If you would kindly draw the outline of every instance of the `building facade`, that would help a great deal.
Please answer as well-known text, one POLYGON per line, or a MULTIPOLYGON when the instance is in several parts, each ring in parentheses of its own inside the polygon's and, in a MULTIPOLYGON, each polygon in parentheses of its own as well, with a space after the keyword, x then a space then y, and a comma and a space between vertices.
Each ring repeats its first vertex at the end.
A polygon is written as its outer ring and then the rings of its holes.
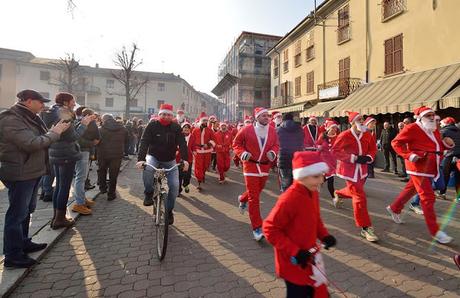
MULTIPOLYGON (((326 0, 277 43, 268 53, 272 61, 271 92, 271 109, 286 112, 296 112, 305 117, 314 112, 326 116, 328 111, 345 101, 355 92, 377 82, 392 79, 454 64, 460 63, 460 37, 455 28, 457 13, 460 9, 460 1, 362 0, 326 0), (330 100, 336 100, 333 105, 330 100), (313 108, 318 103, 319 108, 313 108)), ((405 108, 398 108, 398 113, 409 109, 410 105, 405 108)), ((454 84, 447 89, 453 89, 458 81, 454 79, 454 84)), ((343 116, 343 110, 334 116, 343 116)))
MULTIPOLYGON (((130 115, 146 118, 151 114, 157 113, 162 103, 171 103, 175 109, 183 109, 190 119, 195 119, 203 111, 209 114, 222 111, 222 104, 214 97, 196 90, 185 80, 178 75, 167 73, 144 72, 136 71, 135 75, 148 80, 130 104, 130 115)), ((6 109, 16 102, 16 94, 22 89, 35 89, 51 99, 63 89, 59 79, 63 72, 56 65, 59 60, 38 58, 27 52, 5 49, 0 49, 0 109, 6 109)), ((78 104, 88 106, 100 113, 111 113, 118 116, 124 116, 125 110, 125 98, 123 86, 112 75, 117 69, 100 68, 97 64, 95 67, 85 66, 80 66, 78 70, 78 79, 72 91, 76 98, 78 104)))
POLYGON ((248 32, 242 32, 233 45, 218 69, 218 84, 212 91, 224 104, 224 115, 225 119, 232 121, 242 120, 245 116, 253 115, 253 111, 256 106, 270 107, 270 60, 265 53, 277 43, 281 37, 263 34, 248 32))

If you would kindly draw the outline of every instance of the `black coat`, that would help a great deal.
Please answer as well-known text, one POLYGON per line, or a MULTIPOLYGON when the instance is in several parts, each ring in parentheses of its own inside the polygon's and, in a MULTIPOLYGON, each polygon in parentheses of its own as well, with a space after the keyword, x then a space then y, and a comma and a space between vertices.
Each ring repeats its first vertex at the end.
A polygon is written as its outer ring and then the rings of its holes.
POLYGON ((100 136, 100 142, 97 147, 97 155, 99 160, 108 159, 112 159, 123 158, 125 145, 128 140, 128 132, 124 126, 120 123, 113 119, 109 119, 101 125, 99 130, 100 136))
POLYGON ((392 148, 391 145, 392 140, 396 137, 397 133, 395 129, 394 128, 390 126, 388 129, 383 129, 381 133, 380 140, 381 145, 383 149, 390 149, 392 148))
POLYGON ((95 121, 91 121, 88 126, 86 130, 78 141, 81 151, 83 151, 92 152, 95 146, 94 143, 95 140, 100 140, 100 135, 99 130, 95 121))
POLYGON ((446 155, 447 156, 451 156, 460 157, 460 129, 454 124, 444 126, 441 130, 442 137, 449 137, 454 141, 455 145, 451 150, 450 149, 446 155))
POLYGON ((279 141, 278 167, 282 169, 292 169, 292 161, 294 152, 299 151, 303 151, 304 132, 301 126, 297 123, 292 120, 285 120, 277 129, 277 133, 279 141))

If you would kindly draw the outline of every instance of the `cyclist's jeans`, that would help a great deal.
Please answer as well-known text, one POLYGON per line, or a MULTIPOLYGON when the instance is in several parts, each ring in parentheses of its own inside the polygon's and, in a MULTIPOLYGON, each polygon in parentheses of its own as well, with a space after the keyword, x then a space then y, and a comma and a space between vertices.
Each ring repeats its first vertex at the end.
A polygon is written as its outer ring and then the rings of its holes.
MULTIPOLYGON (((175 201, 179 193, 179 171, 177 167, 172 170, 166 174, 167 177, 169 190, 167 202, 167 206, 168 210, 174 209, 175 201)), ((153 182, 154 170, 150 167, 146 166, 143 172, 143 180, 145 189, 144 194, 150 194, 154 192, 153 186, 153 182)), ((166 162, 162 162, 157 160, 151 155, 147 155, 146 160, 147 163, 157 168, 164 168, 168 169, 176 165, 176 161, 174 160, 166 162)))

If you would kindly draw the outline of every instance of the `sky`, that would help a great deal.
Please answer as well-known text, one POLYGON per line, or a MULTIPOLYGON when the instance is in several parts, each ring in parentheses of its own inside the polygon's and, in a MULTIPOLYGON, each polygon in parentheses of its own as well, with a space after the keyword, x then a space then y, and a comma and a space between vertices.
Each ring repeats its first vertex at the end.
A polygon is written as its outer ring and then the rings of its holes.
POLYGON ((72 13, 68 12, 67 0, 0 0, 0 9, 2 15, 0 22, 0 47, 31 52, 37 57, 50 58, 64 57, 66 53, 74 53, 83 65, 93 66, 97 63, 102 67, 115 68, 113 61, 116 52, 124 46, 129 47, 134 41, 139 47, 139 57, 143 62, 138 70, 179 74, 198 90, 209 93, 217 83, 217 69, 232 44, 242 31, 248 31, 283 36, 302 20, 313 8, 315 0, 137 0, 73 0, 76 6, 72 13))

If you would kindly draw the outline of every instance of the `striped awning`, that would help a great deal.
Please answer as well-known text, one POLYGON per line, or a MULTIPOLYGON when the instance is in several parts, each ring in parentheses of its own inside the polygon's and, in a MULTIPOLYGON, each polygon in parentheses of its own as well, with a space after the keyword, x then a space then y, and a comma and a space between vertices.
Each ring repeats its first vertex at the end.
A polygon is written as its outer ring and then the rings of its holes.
POLYGON ((439 105, 440 109, 453 108, 460 108, 460 85, 454 89, 442 98, 439 105))
POLYGON ((300 117, 305 118, 312 116, 323 117, 329 117, 329 111, 331 110, 341 103, 344 100, 335 100, 333 101, 319 102, 319 103, 312 107, 306 110, 300 114, 300 117))
POLYGON ((460 63, 430 70, 389 78, 362 86, 356 91, 349 96, 328 114, 332 117, 338 117, 345 116, 347 111, 355 111, 365 115, 373 115, 391 113, 399 113, 412 112, 414 108, 424 105, 434 109, 437 109, 437 104, 443 97, 460 79, 460 63))
POLYGON ((269 110, 272 111, 277 111, 281 113, 282 114, 292 112, 302 112, 304 109, 305 104, 307 104, 307 102, 300 102, 302 103, 298 103, 287 106, 282 107, 278 108, 273 108, 269 110))

